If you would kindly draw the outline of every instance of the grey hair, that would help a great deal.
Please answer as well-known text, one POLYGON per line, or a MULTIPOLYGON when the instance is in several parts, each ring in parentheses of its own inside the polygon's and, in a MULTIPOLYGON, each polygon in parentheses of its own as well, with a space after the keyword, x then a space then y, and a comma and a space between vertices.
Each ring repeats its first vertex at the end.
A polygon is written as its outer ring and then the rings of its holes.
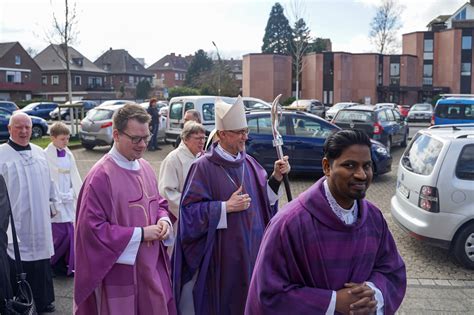
POLYGON ((180 136, 182 140, 188 140, 191 135, 194 134, 200 133, 204 133, 207 131, 206 130, 203 125, 194 121, 190 121, 186 122, 181 132, 180 136))
POLYGON ((29 120, 31 125, 32 125, 32 121, 30 116, 25 113, 20 111, 15 111, 10 117, 9 121, 8 126, 12 126, 13 122, 13 121, 16 117, 21 116, 28 117, 29 120))

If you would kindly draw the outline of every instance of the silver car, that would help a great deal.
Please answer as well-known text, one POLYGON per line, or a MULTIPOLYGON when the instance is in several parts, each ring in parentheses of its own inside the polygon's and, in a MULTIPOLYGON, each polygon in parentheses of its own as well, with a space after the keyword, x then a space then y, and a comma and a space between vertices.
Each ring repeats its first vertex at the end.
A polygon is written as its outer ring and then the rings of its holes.
POLYGON ((413 105, 410 110, 407 117, 408 121, 430 121, 432 117, 433 113, 433 107, 431 104, 427 103, 419 103, 413 105))
MULTIPOLYGON (((106 105, 104 106, 97 107, 88 112, 87 116, 82 120, 81 124, 80 139, 83 147, 88 150, 92 150, 96 146, 111 145, 113 144, 112 125, 112 117, 115 112, 125 105, 106 105)), ((159 141, 164 139, 166 123, 163 123, 160 127, 157 138, 159 141)))

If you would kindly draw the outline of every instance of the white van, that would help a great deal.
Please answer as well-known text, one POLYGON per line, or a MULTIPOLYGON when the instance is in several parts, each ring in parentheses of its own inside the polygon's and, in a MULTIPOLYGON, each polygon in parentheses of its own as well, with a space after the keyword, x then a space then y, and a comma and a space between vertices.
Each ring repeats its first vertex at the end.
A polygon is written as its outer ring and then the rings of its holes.
MULTIPOLYGON (((165 136, 165 141, 174 143, 180 135, 184 122, 184 114, 187 110, 194 109, 198 111, 201 115, 202 123, 207 130, 211 131, 215 127, 214 103, 217 96, 181 96, 177 97, 174 97, 169 101, 168 120, 165 136)), ((221 96, 221 98, 224 102, 232 104, 235 102, 235 98, 221 96)))

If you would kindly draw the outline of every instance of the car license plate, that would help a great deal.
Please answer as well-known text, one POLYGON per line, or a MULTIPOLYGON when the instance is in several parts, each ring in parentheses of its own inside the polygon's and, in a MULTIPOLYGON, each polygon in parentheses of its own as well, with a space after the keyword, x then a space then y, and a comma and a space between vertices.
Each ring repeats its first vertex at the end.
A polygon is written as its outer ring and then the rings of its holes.
POLYGON ((400 181, 398 184, 398 189, 401 194, 406 198, 409 198, 410 190, 402 184, 401 183, 400 181))
POLYGON ((95 137, 93 136, 83 136, 83 139, 86 140, 94 141, 95 139, 95 137))

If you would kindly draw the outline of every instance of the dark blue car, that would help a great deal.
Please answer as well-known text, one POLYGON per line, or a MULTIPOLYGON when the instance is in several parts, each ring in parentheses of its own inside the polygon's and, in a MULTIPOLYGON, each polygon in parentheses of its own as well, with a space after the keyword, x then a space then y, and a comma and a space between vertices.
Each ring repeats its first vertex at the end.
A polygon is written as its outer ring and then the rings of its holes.
POLYGON ((369 137, 382 143, 390 150, 392 146, 397 145, 404 147, 406 147, 409 133, 409 127, 404 117, 402 117, 398 111, 387 107, 379 107, 368 105, 359 105, 340 110, 331 122, 343 129, 358 129, 364 131, 369 137))
POLYGON ((29 115, 39 117, 45 119, 50 119, 49 113, 59 106, 58 105, 57 103, 49 102, 34 102, 36 103, 31 103, 26 106, 20 110, 29 115))
MULTIPOLYGON (((0 141, 4 141, 8 140, 9 136, 8 127, 9 122, 12 112, 6 109, 0 108, 0 141)), ((32 138, 39 138, 47 134, 48 128, 47 122, 41 118, 32 116, 32 138)))
MULTIPOLYGON (((289 156, 291 161, 292 173, 313 173, 322 174, 323 145, 326 139, 330 134, 340 128, 312 114, 304 112, 284 111, 280 122, 279 131, 282 136, 284 144, 283 149, 284 154, 289 156)), ((247 120, 249 129, 249 133, 246 148, 246 152, 251 155, 270 173, 273 169, 274 162, 276 159, 276 151, 272 143, 273 138, 272 133, 271 114, 268 112, 251 112, 247 113, 247 120)), ((372 147, 371 151, 374 169, 374 174, 378 175, 386 173, 391 171, 392 158, 385 146, 376 141, 372 140, 372 147)))

